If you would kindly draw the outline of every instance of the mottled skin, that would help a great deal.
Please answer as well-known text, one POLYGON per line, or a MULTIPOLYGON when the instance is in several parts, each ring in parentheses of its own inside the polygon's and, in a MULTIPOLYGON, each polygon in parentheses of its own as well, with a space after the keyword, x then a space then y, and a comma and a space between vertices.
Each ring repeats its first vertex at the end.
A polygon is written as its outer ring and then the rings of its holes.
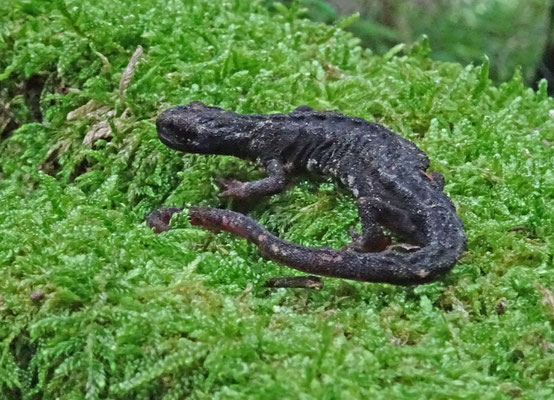
MULTIPOLYGON (((356 200, 362 225, 362 234, 345 250, 304 247, 278 238, 247 216, 228 210, 193 207, 189 210, 190 223, 212 230, 226 230, 255 243, 268 258, 310 274, 363 281, 399 284, 419 284, 436 280, 453 267, 464 251, 466 240, 462 223, 452 203, 442 190, 443 180, 441 174, 425 172, 429 165, 428 157, 412 143, 380 125, 334 112, 316 111, 303 105, 289 114, 241 115, 197 102, 186 105, 171 108, 161 114, 156 123, 160 140, 170 148, 191 153, 231 155, 258 162, 266 168, 268 177, 257 181, 241 182, 234 180, 221 180, 222 196, 245 199, 277 193, 283 190, 290 176, 304 171, 333 177, 351 191, 356 200), (390 243, 382 232, 382 227, 386 227, 409 243, 386 247, 390 243)), ((167 230, 170 216, 181 209, 160 209, 149 216, 148 225, 159 231, 167 230)))

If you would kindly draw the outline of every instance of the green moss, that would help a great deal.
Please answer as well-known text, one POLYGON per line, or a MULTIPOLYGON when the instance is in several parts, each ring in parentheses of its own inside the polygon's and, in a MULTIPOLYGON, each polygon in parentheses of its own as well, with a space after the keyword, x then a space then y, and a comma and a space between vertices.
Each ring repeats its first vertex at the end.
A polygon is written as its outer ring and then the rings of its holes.
MULTIPOLYGON (((431 60, 425 38, 411 49, 397 48, 381 58, 358 46, 358 40, 337 27, 321 25, 297 17, 293 9, 280 8, 275 15, 251 1, 113 2, 8 0, 10 12, 2 17, 0 79, 7 103, 19 105, 22 126, 0 142, 0 398, 329 398, 552 398, 554 381, 553 318, 554 190, 553 157, 554 121, 549 112, 554 106, 543 84, 537 93, 525 88, 518 72, 510 82, 494 87, 488 77, 488 64, 465 67, 431 60), (262 285, 267 278, 292 271, 262 259, 257 248, 228 234, 216 235, 190 226, 183 215, 175 223, 176 229, 156 236, 142 223, 147 212, 163 204, 227 206, 217 195, 214 178, 226 174, 250 180, 261 175, 253 165, 228 157, 182 155, 169 151, 157 139, 153 121, 161 109, 193 99, 243 112, 289 111, 299 104, 339 111, 385 124, 421 146, 447 180, 446 190, 457 205, 469 237, 469 250, 454 271, 442 282, 411 288, 327 279, 323 291, 267 290, 262 285), (47 78, 40 100, 43 122, 32 122, 20 89, 23 81, 38 74, 47 78), (127 86, 120 83, 125 68, 139 44, 144 51, 127 86), (112 129, 110 135, 82 144, 100 122, 112 129), (94 100, 92 109, 67 119, 67 114, 94 100)), ((348 228, 356 225, 356 212, 350 197, 332 184, 300 180, 293 189, 263 201, 249 212, 280 236, 306 245, 339 247, 348 241, 348 228)))

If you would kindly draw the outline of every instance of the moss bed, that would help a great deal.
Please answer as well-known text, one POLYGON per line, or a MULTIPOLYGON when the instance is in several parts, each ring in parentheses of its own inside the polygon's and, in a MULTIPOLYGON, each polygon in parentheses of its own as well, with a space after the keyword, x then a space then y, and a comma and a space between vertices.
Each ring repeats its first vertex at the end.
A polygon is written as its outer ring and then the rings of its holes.
MULTIPOLYGON (((554 397, 554 106, 543 81, 537 92, 525 87, 518 71, 511 80, 496 87, 489 81, 488 60, 477 66, 432 61, 425 37, 413 46, 397 46, 381 57, 359 46, 359 40, 342 30, 351 19, 330 27, 301 18, 298 8, 280 6, 271 12, 253 0, 140 1, 6 0, 0 18, 0 171, 0 399, 415 399, 550 399, 554 397), (246 113, 288 112, 299 105, 335 110, 384 124, 427 151, 432 168, 447 177, 445 190, 454 201, 468 231, 468 250, 454 270, 442 281, 415 288, 326 279, 322 291, 263 288, 266 278, 295 272, 262 258, 257 248, 229 234, 216 234, 191 227, 184 216, 177 218, 173 231, 156 236, 144 225, 145 214, 162 205, 234 206, 218 198, 214 179, 221 175, 252 179, 262 175, 254 165, 229 157, 183 155, 165 148, 157 139, 154 122, 161 109, 195 100, 246 113)), ((349 241, 348 228, 357 226, 357 214, 351 197, 332 183, 299 179, 291 189, 244 210, 280 236, 304 245, 339 247, 349 241)))

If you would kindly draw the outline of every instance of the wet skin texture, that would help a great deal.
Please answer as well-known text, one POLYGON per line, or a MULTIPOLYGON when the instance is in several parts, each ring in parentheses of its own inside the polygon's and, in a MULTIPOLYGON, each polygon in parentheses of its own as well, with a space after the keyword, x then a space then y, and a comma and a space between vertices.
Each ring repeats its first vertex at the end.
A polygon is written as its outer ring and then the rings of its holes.
MULTIPOLYGON (((242 237, 257 245, 264 255, 277 262, 310 274, 363 281, 399 284, 420 284, 436 280, 453 267, 464 251, 466 240, 462 223, 451 201, 442 191, 444 180, 438 172, 426 173, 429 163, 427 156, 412 143, 382 126, 335 112, 316 111, 304 105, 287 114, 261 114, 243 115, 193 102, 185 106, 178 106, 167 110, 158 117, 156 124, 160 140, 170 148, 188 153, 230 155, 259 162, 267 171, 267 178, 251 182, 220 180, 221 196, 239 199, 249 199, 281 192, 290 177, 304 171, 332 177, 341 182, 355 197, 363 230, 345 250, 304 247, 278 238, 248 216, 229 210, 194 207, 188 209, 191 224, 217 231, 224 230, 242 237), (392 246, 382 230, 384 226, 407 242, 392 246)), ((149 214, 146 223, 157 232, 168 230, 170 217, 183 208, 164 208, 149 214)))

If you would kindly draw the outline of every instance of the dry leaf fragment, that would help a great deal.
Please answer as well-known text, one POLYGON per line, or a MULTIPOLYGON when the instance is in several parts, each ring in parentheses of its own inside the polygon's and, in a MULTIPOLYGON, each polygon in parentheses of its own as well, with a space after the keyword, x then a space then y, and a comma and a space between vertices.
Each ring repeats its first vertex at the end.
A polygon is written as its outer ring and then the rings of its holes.
POLYGON ((13 113, 9 110, 9 104, 5 105, 0 102, 0 136, 4 134, 4 131, 8 133, 18 128, 19 126, 19 122, 13 113))
POLYGON ((136 66, 143 52, 143 48, 139 45, 132 56, 128 64, 124 70, 121 77, 119 85, 120 99, 123 104, 124 101, 124 95, 127 88, 135 72, 136 66))
POLYGON ((60 167, 59 163, 59 159, 68 151, 72 144, 72 140, 68 138, 61 140, 52 146, 48 151, 42 163, 40 164, 39 169, 45 173, 49 175, 55 175, 58 171, 60 167))
POLYGON ((130 108, 126 108, 118 119, 123 120, 129 118, 130 114, 131 114, 131 110, 130 108))
POLYGON ((541 299, 541 303, 548 308, 550 312, 554 315, 554 293, 550 290, 541 285, 541 284, 537 282, 536 281, 535 286, 540 293, 542 297, 541 299))
POLYGON ((108 106, 103 106, 89 113, 86 117, 97 120, 106 119, 115 116, 116 112, 116 111, 112 109, 108 106))
POLYGON ((100 107, 100 105, 93 100, 91 100, 84 105, 68 113, 66 118, 68 121, 88 116, 89 114, 100 107))
POLYGON ((101 53, 97 51, 93 52, 101 59, 104 65, 103 64, 102 72, 109 72, 111 69, 111 65, 109 61, 106 56, 105 56, 101 53))
POLYGON ((83 140, 83 145, 91 147, 94 142, 99 139, 104 138, 110 137, 112 133, 111 126, 107 120, 103 120, 93 125, 89 131, 86 134, 83 140))
MULTIPOLYGON (((110 126, 108 119, 116 115, 114 110, 107 111, 103 117, 104 119, 93 125, 86 134, 83 140, 83 145, 90 147, 93 145, 96 140, 110 137, 112 134, 111 124, 110 126)), ((119 118, 113 120, 113 123, 117 129, 122 126, 122 121, 128 118, 131 111, 127 107, 119 118)))

